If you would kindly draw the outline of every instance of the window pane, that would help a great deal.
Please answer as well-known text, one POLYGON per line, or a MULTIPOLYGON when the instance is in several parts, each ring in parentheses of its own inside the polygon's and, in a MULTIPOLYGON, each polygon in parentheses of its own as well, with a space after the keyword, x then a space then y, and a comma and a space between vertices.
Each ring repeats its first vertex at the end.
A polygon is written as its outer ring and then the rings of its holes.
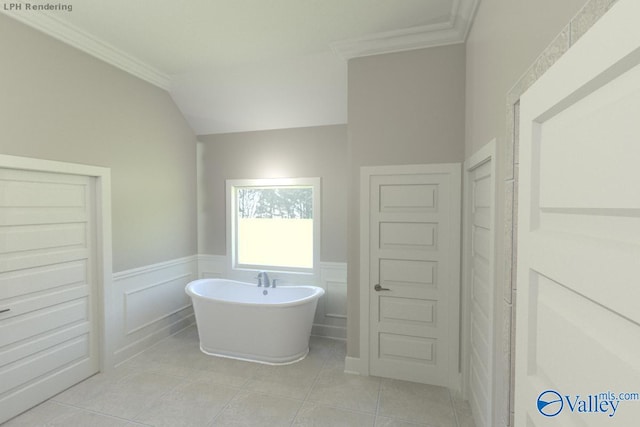
POLYGON ((240 187, 237 191, 237 263, 243 265, 257 265, 302 268, 313 268, 313 187, 287 187, 240 187))

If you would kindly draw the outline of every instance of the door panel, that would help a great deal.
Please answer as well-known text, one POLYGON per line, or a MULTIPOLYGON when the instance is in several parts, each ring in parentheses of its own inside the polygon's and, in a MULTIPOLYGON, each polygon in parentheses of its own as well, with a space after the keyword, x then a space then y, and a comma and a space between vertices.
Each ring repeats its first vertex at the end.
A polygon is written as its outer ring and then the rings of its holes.
POLYGON ((0 422, 18 414, 98 371, 96 288, 93 269, 95 232, 93 180, 88 177, 4 169, 0 169, 0 309, 10 309, 0 314, 0 422))
POLYGON ((413 209, 418 210, 423 212, 429 210, 435 210, 436 206, 435 204, 437 197, 436 191, 438 187, 434 185, 418 184, 412 185, 382 185, 380 188, 380 212, 392 212, 395 210, 400 210, 403 212, 413 209))
POLYGON ((386 297, 381 295, 380 300, 380 320, 392 322, 395 321, 412 322, 425 325, 435 326, 435 311, 436 301, 428 300, 421 300, 410 298, 386 297))
POLYGON ((435 339, 415 336, 404 336, 391 333, 380 333, 380 358, 391 361, 395 360, 399 362, 404 362, 416 365, 421 363, 435 365, 435 339))
POLYGON ((11 298, 36 292, 60 286, 71 283, 81 283, 86 279, 87 269, 87 264, 85 260, 63 263, 59 263, 53 266, 36 267, 6 274, 0 277, 0 298, 11 298))
POLYGON ((637 285, 640 260, 640 169, 636 166, 640 155, 640 124, 637 119, 640 106, 640 28, 635 17, 640 16, 640 4, 635 1, 621 0, 521 98, 520 189, 516 350, 516 425, 634 426, 640 416, 640 401, 618 400, 619 393, 638 393, 640 388, 640 289, 637 285), (592 400, 599 395, 600 401, 612 401, 594 412, 593 407, 575 405, 576 399, 592 400))
POLYGON ((380 234, 379 249, 406 250, 430 250, 435 248, 436 235, 437 224, 427 223, 385 222, 380 222, 380 234))
POLYGON ((81 358, 88 353, 89 347, 88 336, 84 335, 62 343, 54 347, 45 350, 29 357, 23 359, 19 362, 12 365, 3 372, 3 385, 1 391, 5 391, 14 389, 61 368, 81 358))
POLYGON ((477 427, 492 426, 493 385, 493 332, 494 328, 493 315, 494 288, 493 277, 493 235, 494 231, 493 220, 494 198, 493 154, 488 159, 483 157, 482 162, 467 170, 467 231, 467 280, 469 291, 469 376, 469 400, 477 427))
POLYGON ((436 268, 437 263, 432 261, 414 260, 380 259, 380 276, 382 281, 390 285, 408 286, 435 287, 436 268))
POLYGON ((459 246, 455 243, 459 235, 460 165, 427 165, 417 172, 415 166, 404 172, 369 176, 370 218, 369 248, 370 326, 370 373, 374 375, 447 386, 451 386, 451 380, 457 371, 458 324, 456 320, 459 312, 459 246), (375 284, 384 289, 376 292, 375 284))

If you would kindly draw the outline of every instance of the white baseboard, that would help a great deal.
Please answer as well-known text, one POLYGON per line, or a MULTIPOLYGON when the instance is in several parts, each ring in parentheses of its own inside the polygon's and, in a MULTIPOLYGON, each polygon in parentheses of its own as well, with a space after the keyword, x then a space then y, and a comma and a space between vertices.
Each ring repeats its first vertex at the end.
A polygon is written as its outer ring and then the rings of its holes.
POLYGON ((317 324, 313 324, 312 328, 311 335, 321 337, 343 340, 346 340, 346 328, 339 326, 334 326, 317 324))
POLYGON ((347 356, 345 359, 345 368, 344 372, 346 373, 359 375, 368 376, 369 375, 368 368, 364 364, 361 358, 347 356))
POLYGON ((195 316, 191 313, 166 326, 139 339, 115 351, 114 358, 117 362, 119 364, 141 353, 163 339, 174 334, 195 323, 195 316))

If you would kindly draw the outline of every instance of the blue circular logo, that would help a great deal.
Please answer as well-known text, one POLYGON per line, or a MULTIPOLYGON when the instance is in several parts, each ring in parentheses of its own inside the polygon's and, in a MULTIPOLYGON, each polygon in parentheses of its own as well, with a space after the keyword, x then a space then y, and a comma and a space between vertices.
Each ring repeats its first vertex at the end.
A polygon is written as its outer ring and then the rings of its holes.
POLYGON ((562 411, 563 407, 563 401, 561 395, 557 391, 553 390, 548 390, 543 392, 538 396, 537 401, 537 408, 539 412, 543 415, 547 417, 553 417, 557 415, 562 411))

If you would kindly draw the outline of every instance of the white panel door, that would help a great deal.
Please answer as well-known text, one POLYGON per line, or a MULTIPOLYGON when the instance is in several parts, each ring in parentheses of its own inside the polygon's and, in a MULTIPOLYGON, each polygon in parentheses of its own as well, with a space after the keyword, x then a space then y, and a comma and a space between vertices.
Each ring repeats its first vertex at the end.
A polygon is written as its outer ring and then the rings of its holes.
POLYGON ((640 1, 620 0, 521 99, 520 195, 519 202, 515 426, 635 426, 640 424, 640 254, 640 27, 640 1))
POLYGON ((52 396, 98 371, 97 333, 95 318, 97 314, 93 264, 95 238, 94 223, 94 195, 92 178, 87 177, 4 169, 0 169, 0 423, 52 396))
POLYGON ((474 166, 467 170, 466 185, 467 200, 465 228, 467 259, 466 281, 469 291, 468 303, 469 329, 469 367, 468 378, 469 400, 477 427, 489 427, 493 425, 492 416, 493 376, 494 286, 493 235, 494 231, 494 194, 493 157, 491 154, 488 158, 483 156, 483 162, 474 166))
POLYGON ((446 386, 450 386, 452 363, 457 367, 459 296, 460 182, 460 165, 430 165, 417 168, 408 166, 404 173, 399 169, 395 173, 371 175, 369 183, 370 211, 369 301, 370 305, 370 374, 380 376, 446 386))

